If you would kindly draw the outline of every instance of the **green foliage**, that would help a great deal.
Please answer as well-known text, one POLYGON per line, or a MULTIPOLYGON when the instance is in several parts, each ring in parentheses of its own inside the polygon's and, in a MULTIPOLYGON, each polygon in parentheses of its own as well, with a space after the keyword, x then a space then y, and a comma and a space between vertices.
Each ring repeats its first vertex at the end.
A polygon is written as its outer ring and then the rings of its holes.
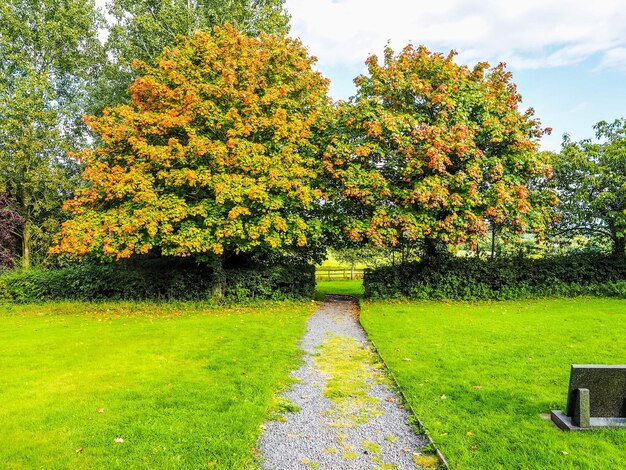
POLYGON ((17 211, 24 221, 17 232, 20 243, 19 255, 23 268, 46 260, 48 246, 59 227, 61 203, 71 192, 76 169, 66 158, 66 151, 86 145, 86 129, 80 118, 87 99, 86 92, 103 59, 103 51, 97 36, 100 19, 91 0, 8 0, 0 3, 0 190, 9 194, 17 211))
POLYGON ((385 266, 366 271, 364 282, 365 296, 371 298, 404 298, 440 300, 444 299, 467 300, 494 299, 499 300, 536 297, 593 295, 626 298, 626 260, 597 254, 573 254, 571 255, 532 259, 520 257, 486 259, 472 258, 457 258, 439 259, 436 264, 429 262, 412 263, 396 266, 385 266))
POLYGON ((520 109, 521 99, 512 80, 512 76, 502 64, 493 68, 482 62, 471 68, 456 64, 453 52, 447 56, 409 45, 398 54, 386 47, 382 64, 375 55, 367 59, 368 74, 356 78, 357 94, 350 103, 340 103, 324 162, 329 179, 326 189, 331 200, 329 218, 337 221, 346 236, 354 242, 366 241, 378 246, 400 246, 427 239, 426 253, 435 254, 437 246, 476 242, 485 235, 490 224, 496 224, 502 234, 541 233, 553 217, 549 207, 556 203, 555 195, 542 184, 551 174, 549 160, 538 149, 538 142, 544 131, 530 109, 524 113, 520 109))
POLYGON ((173 299, 180 300, 205 299, 212 285, 210 271, 198 269, 191 271, 177 267, 150 263, 139 266, 116 264, 101 265, 87 264, 55 270, 40 270, 18 271, 5 274, 2 278, 4 297, 20 303, 65 300, 108 300, 173 299))
POLYGON ((244 302, 257 299, 270 299, 274 300, 295 299, 313 299, 315 291, 315 266, 308 265, 280 265, 269 267, 261 267, 226 270, 226 288, 224 294, 227 300, 238 302, 244 302))
POLYGON ((27 268, 44 260, 53 235, 60 227, 59 220, 62 200, 70 194, 71 186, 68 168, 62 163, 67 145, 62 139, 57 126, 59 115, 49 104, 46 96, 50 91, 48 82, 39 76, 16 79, 10 85, 0 89, 0 187, 4 187, 13 202, 13 206, 24 221, 15 232, 19 242, 19 254, 22 267, 27 268))
POLYGON ((73 126, 81 126, 80 119, 84 109, 88 86, 100 70, 105 57, 104 50, 98 37, 98 30, 102 25, 102 17, 97 11, 93 0, 4 0, 0 6, 0 88, 11 91, 19 82, 35 81, 40 89, 46 89, 45 101, 48 107, 57 112, 63 135, 74 141, 79 136, 73 126))
POLYGON ((106 45, 109 59, 94 96, 95 100, 92 112, 96 113, 105 107, 120 104, 129 100, 128 87, 138 74, 131 66, 136 59, 153 65, 164 48, 173 46, 178 36, 191 36, 198 31, 211 31, 214 27, 228 23, 247 34, 257 36, 262 33, 278 33, 287 32, 289 28, 289 18, 283 7, 284 0, 193 0, 113 0, 108 3, 108 12, 112 20, 106 45))
POLYGON ((155 66, 141 65, 143 75, 132 84, 133 105, 123 105, 107 109, 102 116, 85 118, 90 127, 102 140, 102 146, 84 151, 77 158, 85 164, 83 176, 86 183, 65 206, 72 216, 63 226, 55 252, 82 256, 88 253, 107 259, 123 258, 150 253, 215 261, 234 253, 256 253, 315 252, 323 234, 320 221, 314 216, 317 202, 322 195, 318 180, 322 171, 316 137, 321 116, 329 104, 327 81, 313 69, 314 60, 299 41, 280 35, 247 36, 230 26, 214 28, 212 34, 197 33, 191 38, 181 38, 176 47, 164 50, 155 66))
POLYGON ((340 263, 353 267, 360 265, 374 266, 384 264, 390 257, 390 250, 386 250, 367 245, 347 244, 340 248, 334 249, 330 252, 333 258, 340 263))
POLYGON ((559 208, 560 222, 553 231, 559 235, 575 236, 581 234, 604 237, 610 239, 613 245, 613 254, 624 257, 626 241, 626 119, 618 119, 612 123, 600 122, 594 126, 597 141, 587 139, 576 143, 565 135, 562 152, 553 156, 554 178, 551 183, 558 193, 560 201, 559 208))
MULTIPOLYGON (((212 269, 202 265, 195 265, 185 261, 148 260, 139 262, 123 262, 111 264, 83 264, 56 270, 33 270, 9 272, 0 277, 0 298, 18 303, 69 300, 89 301, 96 300, 210 300, 218 280, 212 269)), ((314 266, 300 266, 279 266, 224 270, 225 285, 223 301, 239 303, 254 300, 313 299, 315 285, 314 266)))

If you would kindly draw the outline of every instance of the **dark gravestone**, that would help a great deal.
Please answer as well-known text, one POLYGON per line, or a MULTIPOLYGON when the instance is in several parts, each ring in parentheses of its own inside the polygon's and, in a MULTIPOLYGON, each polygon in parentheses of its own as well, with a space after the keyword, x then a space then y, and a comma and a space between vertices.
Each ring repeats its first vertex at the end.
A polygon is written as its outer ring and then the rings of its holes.
POLYGON ((553 422, 561 429, 571 431, 589 429, 600 427, 617 427, 626 426, 626 365, 572 365, 570 376, 566 414, 559 411, 552 411, 551 416, 553 422))

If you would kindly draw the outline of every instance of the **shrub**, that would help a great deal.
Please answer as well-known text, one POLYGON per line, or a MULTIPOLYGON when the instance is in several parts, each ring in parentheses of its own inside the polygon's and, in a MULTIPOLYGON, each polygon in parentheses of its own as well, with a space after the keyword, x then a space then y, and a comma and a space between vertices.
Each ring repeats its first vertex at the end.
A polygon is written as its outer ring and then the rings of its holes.
MULTIPOLYGON (((90 301, 97 300, 210 300, 217 282, 215 274, 210 267, 185 262, 157 260, 138 262, 124 262, 109 264, 85 264, 54 270, 35 270, 10 272, 0 276, 0 299, 22 303, 29 302, 68 300, 90 301)), ((231 269, 225 270, 223 279, 224 293, 223 301, 230 302, 270 299, 312 299, 315 286, 314 267, 308 265, 278 266, 231 269)))
POLYGON ((313 299, 315 291, 315 266, 308 265, 280 265, 258 269, 247 268, 226 270, 226 280, 225 299, 242 303, 247 300, 262 299, 280 300, 293 299, 313 299))
POLYGON ((438 300, 485 300, 489 299, 502 300, 535 297, 593 295, 626 298, 626 259, 594 254, 577 254, 541 259, 515 258, 480 259, 476 258, 453 258, 441 259, 434 263, 419 262, 395 266, 386 266, 367 270, 364 279, 365 296, 369 298, 403 298, 438 300))

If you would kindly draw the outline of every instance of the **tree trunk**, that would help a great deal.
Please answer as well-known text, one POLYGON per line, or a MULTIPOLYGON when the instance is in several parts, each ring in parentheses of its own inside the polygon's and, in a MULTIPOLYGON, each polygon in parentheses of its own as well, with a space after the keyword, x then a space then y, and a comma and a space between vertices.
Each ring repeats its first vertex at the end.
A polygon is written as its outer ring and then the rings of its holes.
POLYGON ((427 259, 432 259, 437 258, 438 253, 437 250, 437 244, 436 240, 430 238, 426 238, 425 240, 424 238, 424 258, 427 259))
POLYGON ((214 270, 213 275, 212 296, 212 300, 220 300, 224 297, 226 288, 226 274, 224 268, 224 258, 223 256, 217 261, 216 261, 213 267, 214 270))
POLYGON ((493 259, 495 256, 496 235, 496 232, 494 227, 492 227, 491 247, 491 258, 493 259))
POLYGON ((355 278, 355 263, 352 263, 351 266, 351 280, 354 280, 355 278))
POLYGON ((30 222, 26 222, 23 228, 21 240, 22 250, 21 265, 23 269, 30 269, 32 266, 32 232, 30 222))
POLYGON ((613 256, 618 257, 622 257, 625 255, 626 245, 626 238, 622 237, 614 237, 613 240, 613 256))

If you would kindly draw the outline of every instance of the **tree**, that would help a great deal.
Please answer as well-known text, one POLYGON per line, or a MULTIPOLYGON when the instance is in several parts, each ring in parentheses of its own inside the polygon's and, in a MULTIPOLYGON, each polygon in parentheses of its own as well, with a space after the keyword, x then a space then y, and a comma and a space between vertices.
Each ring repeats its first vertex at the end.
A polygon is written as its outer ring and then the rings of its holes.
POLYGON ((104 144, 99 148, 82 152, 77 156, 86 166, 82 177, 88 182, 66 206, 74 217, 63 224, 62 237, 54 251, 80 255, 91 253, 111 260, 147 253, 183 257, 190 256, 210 262, 223 261, 227 255, 235 253, 271 253, 312 248, 322 235, 321 224, 313 218, 314 203, 322 194, 316 183, 321 169, 321 161, 315 141, 321 116, 328 104, 327 81, 311 69, 313 62, 300 42, 280 35, 264 35, 254 39, 228 26, 215 28, 213 34, 197 33, 191 38, 181 37, 177 47, 164 50, 156 65, 138 64, 142 74, 131 87, 133 104, 107 109, 102 117, 88 117, 87 122, 104 144))
POLYGON ((553 155, 554 177, 552 184, 559 196, 560 202, 558 209, 561 222, 553 229, 554 234, 575 236, 580 234, 601 236, 610 239, 614 256, 624 256, 626 243, 626 119, 618 119, 611 123, 601 121, 594 126, 598 141, 587 139, 575 143, 568 135, 564 136, 561 153, 553 155))
POLYGON ((99 99, 94 103, 94 112, 99 112, 102 108, 127 102, 129 98, 128 87, 138 75, 132 65, 133 60, 137 59, 148 64, 154 64, 164 48, 174 46, 179 35, 190 36, 199 31, 211 32, 214 27, 228 23, 249 35, 256 36, 262 33, 270 34, 287 32, 289 27, 289 18, 283 7, 284 0, 111 0, 108 4, 108 11, 112 20, 107 41, 107 48, 110 59, 95 96, 99 99))
POLYGON ((351 273, 350 279, 355 279, 355 269, 357 264, 366 264, 369 268, 387 260, 389 253, 385 253, 383 250, 370 246, 355 244, 348 244, 348 245, 332 250, 332 256, 338 261, 350 265, 351 273))
POLYGON ((489 225, 495 224, 503 235, 531 231, 540 233, 552 218, 548 207, 556 202, 553 194, 533 182, 549 178, 551 171, 548 158, 537 151, 538 141, 543 132, 531 109, 522 114, 518 109, 521 99, 503 64, 491 69, 484 62, 471 69, 455 63, 453 53, 447 56, 429 52, 426 48, 407 46, 399 55, 386 47, 383 65, 373 55, 367 60, 368 74, 356 78, 357 94, 351 101, 338 106, 333 138, 325 153, 325 168, 331 178, 328 184, 334 223, 343 223, 345 233, 352 241, 368 241, 377 246, 400 246, 422 242, 426 253, 433 255, 439 245, 454 245, 466 242, 474 243, 486 235, 489 225))
POLYGON ((15 210, 7 194, 2 192, 0 195, 0 268, 8 268, 12 267, 15 254, 15 246, 19 227, 23 224, 23 219, 15 210))
POLYGON ((71 189, 70 169, 63 164, 65 145, 59 131, 56 111, 47 103, 47 93, 50 89, 47 81, 29 77, 14 81, 9 99, 0 103, 0 181, 13 201, 13 206, 23 220, 15 234, 19 240, 19 257, 22 268, 29 268, 33 263, 40 262, 46 257, 48 248, 52 238, 60 226, 60 212, 63 198, 69 196, 71 189))
POLYGON ((97 36, 97 30, 100 20, 91 0, 9 0, 0 4, 0 185, 8 192, 15 209, 24 220, 17 233, 20 243, 19 253, 22 267, 26 268, 45 257, 52 237, 60 223, 58 219, 62 201, 70 194, 72 185, 70 180, 75 171, 66 159, 66 152, 71 146, 79 147, 87 142, 86 128, 79 118, 86 103, 86 91, 89 80, 97 71, 97 66, 102 60, 102 48, 97 36))

